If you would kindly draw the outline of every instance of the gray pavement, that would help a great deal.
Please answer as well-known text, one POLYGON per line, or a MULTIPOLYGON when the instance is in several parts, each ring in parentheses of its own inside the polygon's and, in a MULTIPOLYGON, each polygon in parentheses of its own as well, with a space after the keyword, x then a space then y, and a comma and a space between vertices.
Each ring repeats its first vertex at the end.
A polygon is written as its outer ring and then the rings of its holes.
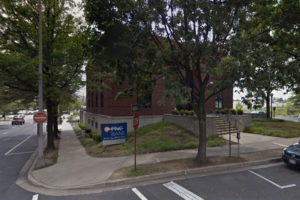
MULTIPOLYGON (((61 137, 58 162, 55 165, 45 168, 29 172, 29 179, 37 184, 46 186, 47 188, 59 189, 82 188, 98 184, 106 183, 111 174, 117 169, 133 165, 133 156, 116 157, 108 158, 97 158, 88 156, 78 140, 69 123, 64 122, 62 126, 62 133, 61 137)), ((245 153, 268 150, 282 148, 298 141, 298 138, 288 139, 284 139, 273 137, 242 133, 241 136, 241 143, 240 152, 245 153)), ((176 159, 191 158, 195 157, 197 152, 195 148, 191 150, 185 150, 164 152, 147 154, 137 156, 137 164, 156 163, 176 159)), ((207 149, 207 156, 220 155, 228 155, 229 148, 227 144, 226 146, 207 149)), ((236 154, 237 150, 237 145, 232 145, 232 154, 236 154)), ((236 143, 236 136, 232 134, 232 140, 236 143)), ((224 138, 229 137, 225 135, 224 138)))
POLYGON ((294 200, 299 199, 300 191, 300 175, 299 170, 291 169, 282 163, 255 167, 249 169, 236 171, 231 171, 224 173, 220 173, 198 177, 189 177, 179 180, 169 180, 158 184, 142 185, 138 185, 125 189, 113 191, 103 192, 95 194, 81 195, 72 195, 63 197, 39 195, 38 200, 100 200, 170 200, 251 200, 255 199, 256 200, 294 200))

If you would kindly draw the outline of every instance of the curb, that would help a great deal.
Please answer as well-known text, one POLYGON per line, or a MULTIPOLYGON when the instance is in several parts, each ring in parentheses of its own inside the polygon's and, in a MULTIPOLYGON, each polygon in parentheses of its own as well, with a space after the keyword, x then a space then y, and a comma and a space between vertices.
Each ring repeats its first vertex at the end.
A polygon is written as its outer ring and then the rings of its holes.
POLYGON ((35 179, 31 173, 35 162, 37 157, 37 149, 24 166, 21 171, 18 179, 17 184, 21 187, 32 192, 36 192, 41 194, 55 196, 65 196, 69 195, 90 194, 121 189, 129 188, 135 185, 146 185, 160 183, 165 182, 170 180, 179 180, 188 178, 205 176, 215 174, 223 173, 231 171, 241 171, 251 167, 268 164, 276 163, 281 161, 281 158, 275 157, 267 159, 255 161, 243 162, 218 165, 203 167, 196 168, 184 170, 174 171, 163 173, 159 173, 137 177, 114 180, 107 181, 89 185, 80 185, 72 187, 60 187, 50 186, 35 179))

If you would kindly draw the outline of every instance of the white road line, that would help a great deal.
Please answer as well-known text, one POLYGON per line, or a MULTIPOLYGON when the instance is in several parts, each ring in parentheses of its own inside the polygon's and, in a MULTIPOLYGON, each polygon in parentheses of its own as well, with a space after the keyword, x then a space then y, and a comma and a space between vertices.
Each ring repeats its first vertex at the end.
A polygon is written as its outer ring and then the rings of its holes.
POLYGON ((19 155, 26 154, 30 154, 34 152, 35 151, 31 151, 27 152, 21 152, 11 153, 5 156, 19 155))
POLYGON ((132 188, 132 191, 142 200, 147 200, 147 198, 136 188, 132 188))
POLYGON ((4 132, 0 134, 5 135, 9 133, 7 132, 4 132))
POLYGON ((286 185, 282 186, 268 179, 257 173, 250 170, 248 170, 249 172, 255 175, 268 182, 272 184, 281 189, 290 188, 290 187, 294 187, 297 185, 295 184, 286 185))
POLYGON ((39 194, 35 194, 34 196, 33 194, 32 200, 38 200, 39 194))
POLYGON ((273 144, 283 147, 287 147, 289 145, 286 145, 278 143, 273 143, 273 144))
POLYGON ((177 184, 172 181, 171 182, 163 184, 164 186, 172 191, 181 197, 186 200, 204 200, 204 199, 200 197, 188 190, 181 186, 177 184))
POLYGON ((25 142, 31 137, 34 135, 30 135, 27 137, 22 141, 11 149, 3 155, 7 156, 10 152, 11 152, 17 148, 18 147, 25 142))

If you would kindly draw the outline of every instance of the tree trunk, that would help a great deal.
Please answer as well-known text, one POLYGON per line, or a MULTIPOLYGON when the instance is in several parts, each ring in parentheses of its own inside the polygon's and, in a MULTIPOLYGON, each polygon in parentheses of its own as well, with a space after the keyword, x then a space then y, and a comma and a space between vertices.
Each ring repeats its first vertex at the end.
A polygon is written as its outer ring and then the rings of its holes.
POLYGON ((265 98, 266 102, 266 115, 269 120, 271 118, 270 113, 270 92, 267 92, 266 99, 265 98))
POLYGON ((60 137, 59 138, 58 123, 58 104, 56 104, 54 110, 53 124, 53 128, 55 139, 59 139, 60 137))
POLYGON ((54 104, 48 97, 47 99, 47 110, 48 114, 47 127, 47 150, 53 150, 55 149, 54 140, 53 123, 53 119, 54 115, 53 114, 54 104))
POLYGON ((206 115, 204 99, 203 101, 202 99, 197 110, 194 111, 196 112, 199 124, 199 137, 198 148, 198 152, 196 157, 196 161, 200 163, 205 163, 206 161, 206 115))

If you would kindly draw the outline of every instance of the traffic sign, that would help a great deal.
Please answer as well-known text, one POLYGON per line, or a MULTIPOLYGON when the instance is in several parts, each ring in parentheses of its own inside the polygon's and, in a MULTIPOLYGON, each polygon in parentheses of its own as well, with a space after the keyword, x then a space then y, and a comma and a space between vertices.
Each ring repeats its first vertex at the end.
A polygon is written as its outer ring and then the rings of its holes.
POLYGON ((139 125, 139 117, 138 113, 134 113, 133 120, 133 126, 134 130, 137 130, 139 125))
POLYGON ((35 122, 39 124, 43 123, 47 120, 47 116, 46 113, 42 112, 37 112, 39 113, 34 114, 33 118, 35 122))

